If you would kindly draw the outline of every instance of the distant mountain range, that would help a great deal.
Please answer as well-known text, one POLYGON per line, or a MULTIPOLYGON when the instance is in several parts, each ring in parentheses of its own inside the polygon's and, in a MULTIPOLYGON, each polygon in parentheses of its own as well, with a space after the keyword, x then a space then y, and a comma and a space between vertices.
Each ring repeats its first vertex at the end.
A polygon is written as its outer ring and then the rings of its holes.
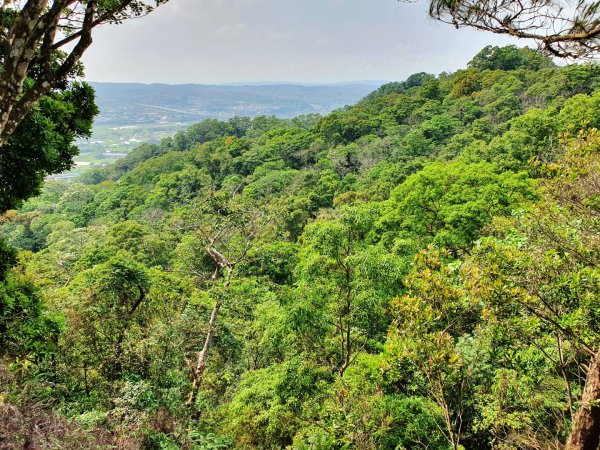
POLYGON ((382 84, 376 81, 361 81, 357 82, 318 85, 289 83, 281 84, 246 84, 210 85, 189 84, 181 85, 124 83, 90 83, 96 90, 97 102, 101 112, 96 121, 96 125, 110 125, 117 126, 139 124, 193 123, 208 118, 226 119, 236 115, 244 116, 273 115, 285 118, 290 118, 301 114, 314 113, 326 114, 335 109, 355 103, 382 84))

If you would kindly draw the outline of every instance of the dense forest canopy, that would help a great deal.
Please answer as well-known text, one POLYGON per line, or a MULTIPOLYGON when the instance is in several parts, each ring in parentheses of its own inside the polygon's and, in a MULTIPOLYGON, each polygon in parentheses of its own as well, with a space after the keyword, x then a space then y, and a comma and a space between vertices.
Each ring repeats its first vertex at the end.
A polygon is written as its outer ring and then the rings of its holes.
MULTIPOLYGON (((108 168, 89 171, 75 183, 48 182, 42 194, 1 216, 0 307, 0 439, 10 448, 68 448, 223 449, 227 448, 302 449, 541 449, 598 447, 596 396, 600 387, 600 167, 600 68, 593 64, 558 67, 536 51, 511 47, 482 49, 463 70, 436 76, 423 73, 381 87, 360 102, 324 116, 308 115, 289 120, 267 117, 204 121, 157 144, 144 144, 108 168)), ((86 134, 86 121, 71 131, 86 134)))

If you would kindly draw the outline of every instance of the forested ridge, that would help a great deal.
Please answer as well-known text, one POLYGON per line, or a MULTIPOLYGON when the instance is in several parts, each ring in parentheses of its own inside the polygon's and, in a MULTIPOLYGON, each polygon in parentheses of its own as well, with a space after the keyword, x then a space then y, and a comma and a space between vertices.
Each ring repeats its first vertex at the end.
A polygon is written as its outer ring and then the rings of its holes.
POLYGON ((145 143, 108 168, 90 170, 74 183, 47 182, 42 194, 1 216, 0 267, 0 435, 7 448, 282 449, 553 449, 598 447, 600 372, 600 66, 593 64, 558 66, 534 50, 511 47, 482 49, 464 70, 434 76, 423 72, 381 87, 360 102, 324 116, 233 118, 227 121, 206 120, 155 145, 145 143))

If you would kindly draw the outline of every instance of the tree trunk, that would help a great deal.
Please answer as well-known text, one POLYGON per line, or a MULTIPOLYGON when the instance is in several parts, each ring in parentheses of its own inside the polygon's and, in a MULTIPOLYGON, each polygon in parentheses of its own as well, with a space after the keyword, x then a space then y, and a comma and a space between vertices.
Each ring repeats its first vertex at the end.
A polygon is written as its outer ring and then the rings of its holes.
POLYGON ((192 391, 188 400, 188 404, 193 405, 196 400, 198 391, 199 391, 206 366, 206 362, 208 357, 208 352, 210 348, 215 330, 215 326, 221 303, 221 299, 218 299, 214 305, 208 325, 208 329, 203 348, 198 354, 196 365, 192 371, 193 380, 192 385, 192 391))
MULTIPOLYGON (((215 333, 217 317, 222 303, 222 297, 218 297, 214 306, 208 324, 208 330, 202 350, 198 353, 195 367, 191 367, 192 379, 192 390, 187 402, 189 406, 195 403, 199 389, 200 389, 207 362, 209 350, 215 333)), ((223 290, 226 290, 230 283, 233 271, 232 267, 227 267, 225 281, 223 286, 223 290)))
POLYGON ((58 83, 67 80, 85 52, 92 42, 92 28, 98 24, 99 19, 95 19, 98 0, 89 0, 86 5, 81 30, 73 34, 79 39, 71 51, 57 68, 51 69, 54 41, 63 9, 76 2, 72 0, 53 1, 52 7, 48 7, 48 0, 29 0, 18 14, 14 24, 8 32, 5 44, 0 50, 0 55, 3 61, 3 69, 0 73, 0 146, 6 142, 43 96, 49 93, 58 83), (23 94, 24 82, 30 74, 31 65, 36 57, 43 69, 33 76, 34 84, 23 94))
POLYGON ((572 428, 565 450, 597 450, 600 442, 600 352, 599 350, 591 360, 579 409, 573 421, 572 428))

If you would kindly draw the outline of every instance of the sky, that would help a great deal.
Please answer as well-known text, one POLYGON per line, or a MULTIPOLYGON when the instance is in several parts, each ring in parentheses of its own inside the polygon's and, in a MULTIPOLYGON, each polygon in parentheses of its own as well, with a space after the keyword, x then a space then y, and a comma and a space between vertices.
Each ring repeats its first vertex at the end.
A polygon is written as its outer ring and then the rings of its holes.
POLYGON ((120 25, 105 25, 95 31, 93 44, 83 58, 86 69, 86 78, 91 81, 120 82, 218 84, 236 82, 284 82, 325 83, 367 80, 399 81, 414 73, 423 71, 436 74, 461 68, 484 46, 514 43, 521 46, 528 43, 469 29, 457 29, 429 18, 427 14, 427 0, 412 2, 393 0, 171 0, 146 17, 127 21, 120 25))

